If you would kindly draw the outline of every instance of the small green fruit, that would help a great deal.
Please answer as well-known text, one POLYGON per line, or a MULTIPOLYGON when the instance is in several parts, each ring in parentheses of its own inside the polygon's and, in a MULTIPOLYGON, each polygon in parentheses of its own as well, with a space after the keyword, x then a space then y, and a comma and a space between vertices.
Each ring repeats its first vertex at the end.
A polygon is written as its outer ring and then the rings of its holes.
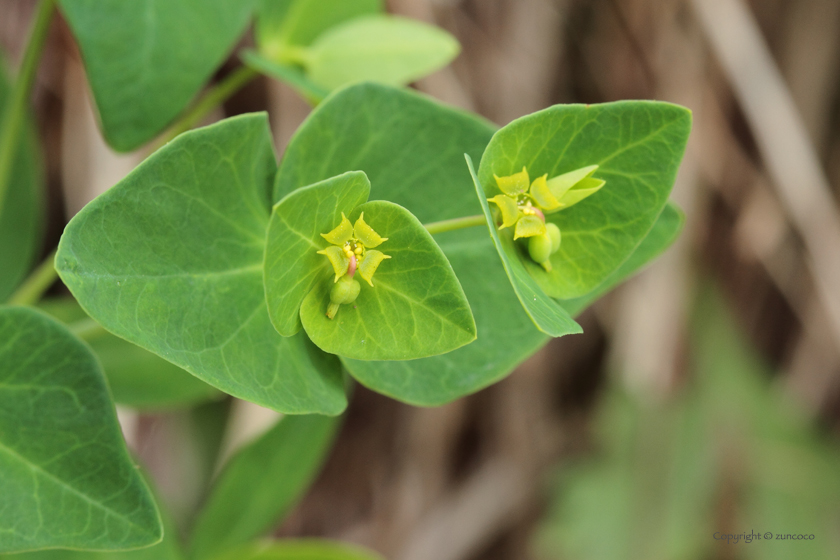
POLYGON ((331 304, 328 306, 327 315, 331 320, 338 311, 340 305, 345 304, 349 304, 355 301, 359 294, 360 290, 360 283, 346 274, 336 282, 331 289, 330 295, 331 304))
POLYGON ((560 230, 558 226, 550 222, 546 224, 546 233, 550 236, 552 244, 551 254, 552 254, 558 251, 560 246, 561 240, 561 234, 560 230))
POLYGON ((534 261, 541 264, 549 260, 552 250, 553 244, 551 236, 547 233, 543 233, 543 234, 535 236, 529 238, 528 247, 529 254, 534 261))
POLYGON ((333 303, 344 304, 352 303, 358 297, 360 290, 360 283, 349 276, 345 275, 335 283, 330 292, 330 298, 333 303))

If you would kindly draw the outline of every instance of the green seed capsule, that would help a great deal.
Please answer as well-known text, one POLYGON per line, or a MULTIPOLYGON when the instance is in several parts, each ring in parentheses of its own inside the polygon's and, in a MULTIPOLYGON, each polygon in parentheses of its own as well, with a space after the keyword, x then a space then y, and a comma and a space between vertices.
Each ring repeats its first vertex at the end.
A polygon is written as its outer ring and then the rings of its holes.
POLYGON ((558 251, 560 246, 561 240, 561 234, 560 230, 558 226, 550 222, 546 224, 546 233, 550 236, 552 244, 551 254, 552 254, 558 251))
POLYGON ((553 244, 551 236, 547 233, 535 236, 529 238, 528 248, 529 254, 534 261, 541 264, 548 261, 552 252, 553 244))
POLYGON ((355 301, 359 294, 360 290, 360 283, 349 276, 345 275, 336 282, 331 289, 330 294, 330 303, 327 311, 327 315, 331 320, 338 311, 341 304, 349 304, 355 301))
POLYGON ((331 302, 339 304, 348 304, 355 301, 360 291, 360 286, 359 282, 350 277, 345 275, 335 283, 330 292, 330 296, 331 302))

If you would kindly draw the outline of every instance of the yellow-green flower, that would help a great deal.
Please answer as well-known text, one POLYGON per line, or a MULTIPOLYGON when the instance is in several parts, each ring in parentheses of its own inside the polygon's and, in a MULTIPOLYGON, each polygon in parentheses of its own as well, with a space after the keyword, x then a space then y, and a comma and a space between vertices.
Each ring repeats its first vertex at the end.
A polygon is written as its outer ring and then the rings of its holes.
POLYGON ((334 283, 346 275, 352 278, 357 270, 362 278, 373 287, 372 278, 376 270, 382 261, 391 257, 373 249, 388 240, 375 232, 363 219, 363 212, 353 226, 342 212, 342 221, 337 227, 328 233, 321 235, 332 245, 318 252, 326 256, 330 262, 335 273, 334 283))
POLYGON ((574 170, 550 179, 546 173, 531 182, 527 169, 523 167, 522 171, 509 176, 500 177, 494 174, 498 187, 503 193, 487 200, 497 204, 502 215, 502 225, 498 228, 515 227, 514 239, 530 237, 546 234, 545 215, 570 207, 602 188, 606 181, 590 177, 597 169, 598 165, 594 165, 574 170))

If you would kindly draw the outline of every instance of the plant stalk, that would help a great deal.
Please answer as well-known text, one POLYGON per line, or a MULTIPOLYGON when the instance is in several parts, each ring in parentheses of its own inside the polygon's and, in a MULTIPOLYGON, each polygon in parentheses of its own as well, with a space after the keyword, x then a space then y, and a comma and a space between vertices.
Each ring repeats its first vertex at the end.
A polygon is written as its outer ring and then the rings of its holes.
POLYGON ((200 100, 177 121, 167 132, 157 147, 164 145, 182 133, 187 131, 198 125, 205 116, 216 107, 228 99, 248 83, 258 76, 258 72, 247 66, 241 66, 232 72, 203 95, 200 100))
POLYGON ((53 250, 26 279, 20 287, 13 293, 8 302, 11 305, 35 305, 52 285, 58 276, 54 263, 57 250, 53 250))
POLYGON ((38 8, 17 78, 14 83, 11 94, 0 116, 2 120, 0 124, 0 216, 2 216, 4 205, 10 182, 22 128, 25 120, 27 106, 39 61, 44 47, 55 5, 55 0, 42 0, 38 8))
POLYGON ((475 215, 424 224, 424 226, 430 234, 434 235, 445 232, 483 225, 487 225, 484 215, 475 215))
POLYGON ((77 337, 88 342, 90 342, 108 333, 101 325, 90 317, 86 317, 68 325, 67 326, 68 330, 77 337))

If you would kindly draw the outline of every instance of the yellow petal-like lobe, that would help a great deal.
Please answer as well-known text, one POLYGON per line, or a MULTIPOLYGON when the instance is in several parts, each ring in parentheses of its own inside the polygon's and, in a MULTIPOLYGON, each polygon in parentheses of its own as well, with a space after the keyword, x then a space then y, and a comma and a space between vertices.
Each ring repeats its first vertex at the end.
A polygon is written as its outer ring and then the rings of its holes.
POLYGON ((318 254, 322 254, 326 256, 330 262, 335 273, 335 277, 334 282, 346 274, 349 268, 350 262, 345 253, 342 247, 336 246, 331 246, 317 252, 318 254))
POLYGON ((548 180, 547 185, 553 196, 562 202, 562 198, 565 193, 581 181, 591 176, 598 169, 598 165, 583 167, 563 174, 548 180))
POLYGON ((511 196, 515 196, 526 193, 530 185, 530 181, 528 173, 524 166, 522 171, 509 176, 501 177, 494 175, 499 189, 505 194, 511 196))
POLYGON ((587 178, 580 181, 561 198, 561 204, 564 209, 569 207, 577 203, 590 196, 602 188, 605 184, 604 180, 592 178, 587 178))
POLYGON ((357 220, 354 227, 354 237, 360 241, 368 249, 376 247, 388 239, 387 238, 383 238, 372 229, 363 219, 363 212, 357 220))
POLYGON ((321 234, 328 242, 334 245, 342 245, 348 241, 353 237, 353 225, 346 217, 342 211, 342 222, 334 229, 326 234, 321 234))
POLYGON ((514 239, 516 239, 541 235, 546 232, 545 224, 538 216, 523 216, 516 224, 514 239))
POLYGON ((502 215, 503 223, 500 229, 514 225, 521 216, 521 212, 513 199, 506 195, 498 195, 488 200, 495 203, 501 211, 502 215))
POLYGON ((375 272, 382 261, 391 257, 377 250, 370 250, 365 252, 365 256, 361 261, 359 265, 358 272, 363 279, 364 279, 373 287, 372 278, 375 272))
POLYGON ((561 203, 550 191, 547 184, 547 174, 534 180, 530 188, 530 196, 536 201, 538 206, 543 209, 549 211, 561 208, 561 203))

